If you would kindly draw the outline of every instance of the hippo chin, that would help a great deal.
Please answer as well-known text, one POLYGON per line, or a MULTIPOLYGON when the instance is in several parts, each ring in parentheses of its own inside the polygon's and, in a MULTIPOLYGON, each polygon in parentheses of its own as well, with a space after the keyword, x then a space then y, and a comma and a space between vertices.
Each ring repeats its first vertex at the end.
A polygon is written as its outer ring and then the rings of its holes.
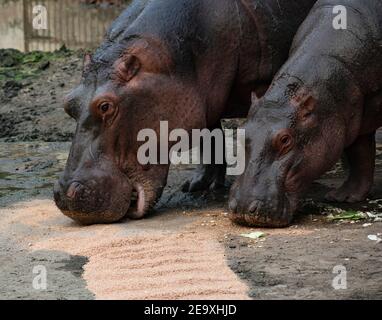
MULTIPOLYGON (((193 129, 219 129, 221 118, 246 117, 251 103, 250 98, 252 90, 262 95, 268 87, 274 75, 286 60, 293 37, 298 27, 314 4, 315 0, 135 0, 115 21, 108 32, 105 40, 92 56, 86 56, 83 75, 80 85, 67 96, 65 103, 65 111, 77 121, 77 128, 65 170, 54 190, 57 206, 68 216, 82 223, 104 223, 117 221, 126 215, 131 218, 142 218, 153 208, 166 185, 169 165, 151 163, 143 165, 137 161, 137 152, 142 143, 137 141, 138 133, 143 129, 149 128, 159 136, 160 121, 168 121, 168 130, 183 129, 189 132, 193 129), (134 193, 137 198, 136 203, 130 200, 134 193)), ((184 187, 184 191, 195 191, 223 186, 226 165, 203 165, 184 187)), ((169 143, 168 150, 174 144, 169 143)))
POLYGON ((246 148, 248 154, 245 172, 233 185, 230 196, 231 220, 248 225, 273 227, 287 226, 292 220, 298 205, 298 201, 312 182, 335 165, 344 152, 348 160, 350 169, 348 178, 339 189, 331 191, 326 198, 331 201, 352 203, 365 200, 372 186, 376 152, 375 139, 376 130, 382 126, 382 48, 378 39, 382 39, 382 3, 374 0, 319 0, 316 4, 296 35, 289 60, 280 70, 266 94, 260 100, 253 94, 253 104, 245 126, 247 135, 246 148), (347 29, 333 30, 333 7, 341 5, 347 9, 348 23, 347 29))

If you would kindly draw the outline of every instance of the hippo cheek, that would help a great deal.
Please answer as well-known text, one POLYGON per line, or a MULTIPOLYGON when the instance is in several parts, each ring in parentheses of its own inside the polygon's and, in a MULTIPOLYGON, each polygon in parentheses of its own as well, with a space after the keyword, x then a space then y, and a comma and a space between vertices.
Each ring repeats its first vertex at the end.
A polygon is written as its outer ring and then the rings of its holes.
POLYGON ((56 204, 63 214, 77 222, 85 225, 117 222, 125 216, 130 206, 130 200, 132 191, 132 187, 129 183, 124 181, 114 182, 112 186, 106 183, 101 187, 85 185, 85 184, 77 181, 69 182, 67 189, 61 187, 58 182, 54 188, 54 196, 56 204))

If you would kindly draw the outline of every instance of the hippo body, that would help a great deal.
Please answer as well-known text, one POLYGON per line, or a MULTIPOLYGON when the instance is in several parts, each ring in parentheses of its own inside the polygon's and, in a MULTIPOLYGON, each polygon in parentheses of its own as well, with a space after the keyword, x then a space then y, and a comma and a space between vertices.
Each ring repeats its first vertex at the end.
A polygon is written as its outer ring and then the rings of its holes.
MULTIPOLYGON (((140 129, 149 128, 155 130, 159 137, 159 121, 168 121, 170 130, 180 128, 187 130, 220 127, 221 118, 246 117, 251 102, 250 95, 252 91, 263 94, 277 71, 287 59, 293 36, 316 0, 137 0, 132 3, 112 25, 103 42, 92 57, 86 57, 82 83, 66 98, 65 109, 78 123, 65 171, 54 189, 55 202, 64 214, 82 223, 104 223, 118 221, 127 213, 130 218, 141 218, 152 208, 161 194, 167 179, 169 165, 140 165, 137 160, 138 141, 137 136, 140 129), (128 211, 133 190, 138 194, 137 207, 128 211)), ((207 165, 201 167, 183 189, 190 191, 217 187, 224 182, 225 165, 207 165)))
POLYGON ((350 167, 349 177, 339 190, 331 191, 327 196, 327 200, 352 203, 364 200, 371 189, 375 164, 375 132, 382 124, 382 2, 373 0, 319 0, 299 29, 294 40, 289 59, 278 73, 264 97, 260 99, 255 98, 245 126, 249 139, 246 146, 250 153, 245 172, 232 187, 230 198, 230 205, 233 221, 248 225, 275 227, 288 226, 297 207, 299 199, 311 182, 331 168, 345 151, 350 167), (333 8, 338 5, 345 6, 347 14, 347 29, 338 29, 333 28, 333 8))

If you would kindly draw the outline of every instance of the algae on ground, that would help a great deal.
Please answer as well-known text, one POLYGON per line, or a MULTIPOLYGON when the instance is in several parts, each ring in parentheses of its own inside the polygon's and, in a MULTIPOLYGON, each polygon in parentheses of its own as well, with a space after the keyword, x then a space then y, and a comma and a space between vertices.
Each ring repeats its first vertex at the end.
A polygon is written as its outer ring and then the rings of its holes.
POLYGON ((72 54, 73 53, 64 46, 60 49, 53 52, 46 52, 36 51, 24 53, 14 49, 0 49, 0 83, 12 80, 17 82, 21 82, 24 80, 37 77, 41 71, 49 67, 49 63, 52 61, 64 58, 72 54))
POLYGON ((357 221, 367 219, 367 217, 365 213, 359 211, 347 210, 349 211, 341 210, 343 211, 336 215, 330 214, 328 217, 328 219, 332 221, 345 220, 357 221))

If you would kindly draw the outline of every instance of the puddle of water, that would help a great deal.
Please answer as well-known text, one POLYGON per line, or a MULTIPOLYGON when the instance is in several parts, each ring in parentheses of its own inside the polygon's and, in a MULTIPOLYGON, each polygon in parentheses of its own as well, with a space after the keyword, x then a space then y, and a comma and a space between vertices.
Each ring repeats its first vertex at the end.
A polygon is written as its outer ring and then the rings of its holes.
POLYGON ((16 201, 24 200, 31 197, 51 197, 53 185, 61 172, 63 171, 70 146, 70 143, 42 143, 0 143, 0 206, 4 206, 16 201))

